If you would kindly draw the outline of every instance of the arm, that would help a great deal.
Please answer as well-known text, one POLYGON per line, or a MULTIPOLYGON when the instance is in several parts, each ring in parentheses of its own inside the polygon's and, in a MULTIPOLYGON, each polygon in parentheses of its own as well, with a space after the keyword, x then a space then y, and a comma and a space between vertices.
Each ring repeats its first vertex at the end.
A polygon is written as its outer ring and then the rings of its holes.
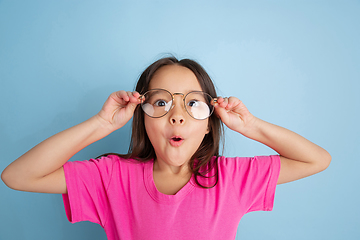
POLYGON ((240 133, 249 138, 262 143, 273 149, 280 154, 281 164, 280 177, 279 175, 278 184, 289 182, 309 176, 324 170, 327 168, 331 160, 330 154, 322 148, 299 135, 289 130, 264 121, 255 117, 249 112, 244 104, 238 99, 234 97, 226 98, 225 99, 220 97, 217 104, 215 106, 217 114, 225 124, 231 129, 240 133))
POLYGON ((131 118, 138 102, 138 93, 133 93, 121 91, 112 94, 105 103, 102 109, 98 114, 86 121, 53 136, 40 143, 12 163, 2 172, 1 177, 5 184, 11 188, 17 190, 34 192, 57 193, 66 193, 67 191, 63 167, 62 166, 76 153, 92 143, 104 137, 125 125, 131 118))

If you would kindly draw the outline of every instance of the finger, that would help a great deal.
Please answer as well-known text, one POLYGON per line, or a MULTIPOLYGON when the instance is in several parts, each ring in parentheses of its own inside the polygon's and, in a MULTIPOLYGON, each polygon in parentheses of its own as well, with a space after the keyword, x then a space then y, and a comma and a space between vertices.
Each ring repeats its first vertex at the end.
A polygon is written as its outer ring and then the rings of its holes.
POLYGON ((138 92, 134 91, 132 92, 127 92, 127 93, 129 97, 129 102, 132 103, 139 104, 140 102, 140 94, 138 92))
POLYGON ((120 91, 114 92, 111 96, 113 100, 119 104, 123 107, 127 106, 130 103, 134 104, 135 102, 135 107, 140 101, 137 99, 139 98, 139 94, 136 92, 132 92, 128 91, 126 92, 122 90, 120 91))
POLYGON ((220 107, 225 108, 226 108, 226 107, 228 104, 228 99, 226 96, 225 98, 221 98, 221 100, 219 104, 220 107))
POLYGON ((215 101, 214 106, 216 108, 220 107, 220 103, 221 105, 224 101, 224 98, 220 96, 219 95, 216 99, 216 103, 215 101))
POLYGON ((216 103, 220 103, 223 102, 224 98, 223 100, 223 97, 219 96, 218 98, 217 96, 217 100, 216 103))
POLYGON ((137 91, 133 91, 132 93, 135 98, 139 98, 140 96, 140 95, 137 91))
POLYGON ((114 93, 114 94, 119 101, 123 102, 127 102, 129 101, 129 97, 127 93, 128 92, 126 92, 122 90, 120 91, 118 91, 114 93))
POLYGON ((234 97, 230 97, 229 99, 228 97, 228 103, 226 107, 227 110, 233 109, 234 108, 240 104, 241 102, 238 98, 234 97))
POLYGON ((222 120, 223 122, 224 120, 225 119, 227 114, 227 110, 223 107, 220 106, 220 104, 215 107, 215 112, 216 116, 222 120))
POLYGON ((224 98, 220 96, 218 97, 217 98, 216 102, 214 106, 215 108, 215 110, 219 108, 223 108, 227 105, 226 100, 226 98, 224 98))
POLYGON ((132 96, 132 92, 130 91, 128 91, 126 92, 129 98, 129 100, 132 96))

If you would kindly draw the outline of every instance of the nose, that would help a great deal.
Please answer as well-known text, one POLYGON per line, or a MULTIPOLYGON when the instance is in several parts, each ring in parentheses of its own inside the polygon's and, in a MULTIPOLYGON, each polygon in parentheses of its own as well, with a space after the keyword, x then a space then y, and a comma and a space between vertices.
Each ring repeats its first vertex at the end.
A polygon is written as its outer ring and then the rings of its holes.
POLYGON ((186 122, 185 121, 186 111, 180 98, 176 100, 178 101, 174 101, 172 108, 169 113, 170 113, 170 119, 169 117, 170 124, 175 125, 179 124, 182 125, 186 122))

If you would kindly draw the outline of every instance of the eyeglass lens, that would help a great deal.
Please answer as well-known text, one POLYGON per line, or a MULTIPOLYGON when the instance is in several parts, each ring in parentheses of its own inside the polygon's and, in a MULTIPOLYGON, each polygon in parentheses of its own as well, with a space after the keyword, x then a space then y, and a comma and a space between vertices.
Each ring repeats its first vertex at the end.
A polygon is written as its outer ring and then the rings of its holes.
MULTIPOLYGON (((158 118, 163 116, 171 110, 173 102, 172 94, 165 90, 159 89, 155 89, 147 92, 143 95, 142 100, 141 106, 144 112, 151 117, 158 118)), ((202 120, 208 118, 212 114, 213 110, 213 106, 211 105, 212 97, 206 93, 198 91, 188 93, 185 97, 184 102, 186 110, 190 116, 196 119, 202 120)))

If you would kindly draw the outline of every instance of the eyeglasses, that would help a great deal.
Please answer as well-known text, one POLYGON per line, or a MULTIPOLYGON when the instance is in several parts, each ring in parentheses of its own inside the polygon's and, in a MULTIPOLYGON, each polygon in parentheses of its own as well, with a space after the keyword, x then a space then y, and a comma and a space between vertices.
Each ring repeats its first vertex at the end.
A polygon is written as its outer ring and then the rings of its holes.
POLYGON ((195 119, 203 120, 211 116, 214 110, 214 104, 217 100, 216 98, 212 98, 209 94, 201 91, 194 91, 190 92, 185 95, 182 93, 176 93, 172 94, 168 91, 164 89, 152 89, 140 96, 141 106, 144 112, 149 116, 153 118, 158 118, 162 117, 168 113, 174 106, 174 95, 183 95, 183 100, 184 106, 188 114, 195 119))

